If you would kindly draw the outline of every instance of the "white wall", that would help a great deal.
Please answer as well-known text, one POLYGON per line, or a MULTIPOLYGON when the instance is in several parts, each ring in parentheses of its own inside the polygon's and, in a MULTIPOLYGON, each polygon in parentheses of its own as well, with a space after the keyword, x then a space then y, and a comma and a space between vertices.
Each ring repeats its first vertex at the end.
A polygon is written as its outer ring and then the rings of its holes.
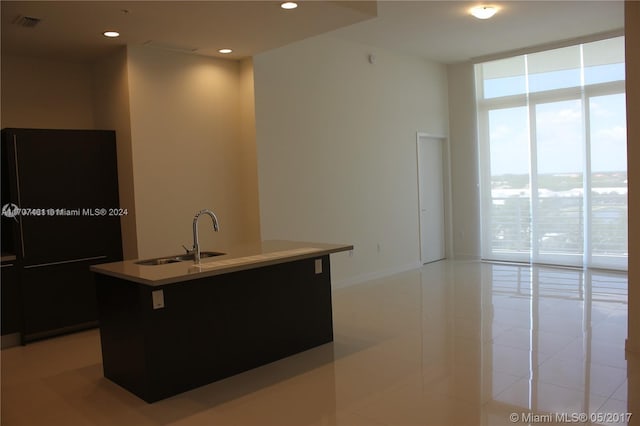
POLYGON ((1 127, 46 128, 58 128, 94 129, 94 118, 92 106, 92 69, 89 65, 15 56, 1 55, 1 127))
POLYGON ((322 35, 258 55, 254 59, 257 139, 261 227, 263 240, 277 238, 308 241, 353 243, 356 247, 353 256, 334 255, 332 265, 334 278, 338 286, 418 266, 419 255, 416 131, 446 135, 448 127, 446 67, 435 63, 333 38, 329 35, 322 35), (370 64, 367 60, 369 52, 376 54, 376 64, 370 64))
POLYGON ((192 220, 195 213, 202 208, 211 208, 219 217, 221 228, 220 233, 214 233, 209 218, 202 217, 200 227, 201 249, 222 250, 239 242, 258 239, 257 230, 258 212, 245 205, 248 195, 257 198, 257 182, 246 175, 251 170, 242 163, 247 156, 244 152, 252 149, 253 141, 250 134, 241 138, 241 89, 240 64, 237 62, 171 52, 147 47, 129 47, 128 53, 129 91, 131 122, 131 137, 138 245, 138 255, 142 258, 180 253, 182 243, 188 247, 192 244, 192 220))
POLYGON ((133 259, 138 258, 133 171, 131 136, 131 127, 129 103, 129 91, 126 47, 120 51, 94 64, 94 108, 97 128, 116 130, 116 134, 119 190, 120 208, 126 209, 127 215, 121 216, 121 224, 124 259, 133 259))
POLYGON ((256 141, 254 80, 253 63, 252 57, 240 61, 240 135, 241 143, 239 147, 240 155, 239 166, 241 170, 242 187, 247 189, 238 194, 243 197, 242 201, 242 209, 245 238, 249 237, 259 240, 260 236, 259 207, 259 200, 257 187, 258 183, 256 141))
POLYGON ((447 66, 449 105, 452 190, 453 234, 454 256, 458 258, 477 258, 481 257, 479 176, 478 169, 479 163, 477 137, 474 76, 474 66, 470 62, 447 66))

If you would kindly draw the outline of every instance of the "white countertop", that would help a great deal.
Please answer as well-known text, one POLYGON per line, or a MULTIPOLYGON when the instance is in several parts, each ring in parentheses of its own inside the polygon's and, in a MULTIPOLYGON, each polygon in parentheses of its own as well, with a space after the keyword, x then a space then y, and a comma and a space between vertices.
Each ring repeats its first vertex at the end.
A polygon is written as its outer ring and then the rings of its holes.
MULTIPOLYGON (((212 276, 308 258, 322 256, 332 253, 353 250, 353 245, 286 241, 263 241, 239 245, 229 250, 222 250, 226 254, 202 259, 198 266, 192 261, 184 261, 159 265, 145 265, 135 264, 139 259, 95 265, 91 266, 91 270, 98 273, 152 286, 157 286, 212 276)), ((209 251, 208 247, 201 251, 209 251)))

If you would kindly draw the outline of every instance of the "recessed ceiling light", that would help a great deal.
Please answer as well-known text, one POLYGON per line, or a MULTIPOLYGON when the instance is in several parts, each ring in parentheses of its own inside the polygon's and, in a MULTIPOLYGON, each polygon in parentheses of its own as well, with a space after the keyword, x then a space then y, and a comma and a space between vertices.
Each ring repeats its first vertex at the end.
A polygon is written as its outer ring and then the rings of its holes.
POLYGON ((496 6, 486 5, 481 5, 471 8, 469 11, 473 16, 479 19, 489 19, 497 13, 498 9, 496 6))
POLYGON ((106 37, 115 38, 120 36, 120 33, 115 31, 106 31, 102 34, 106 37))
POLYGON ((224 49, 219 49, 218 52, 224 54, 228 54, 233 52, 233 50, 228 48, 222 48, 224 49))
POLYGON ((289 10, 294 9, 298 7, 298 5, 296 2, 289 1, 281 3, 281 8, 289 10))

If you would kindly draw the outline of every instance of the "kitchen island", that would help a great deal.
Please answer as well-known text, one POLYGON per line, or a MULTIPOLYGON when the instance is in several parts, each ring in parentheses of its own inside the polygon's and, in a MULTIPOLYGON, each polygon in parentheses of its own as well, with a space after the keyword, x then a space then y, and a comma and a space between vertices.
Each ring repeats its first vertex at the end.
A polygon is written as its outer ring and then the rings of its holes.
POLYGON ((329 254, 353 249, 352 245, 343 245, 278 241, 266 241, 235 247, 224 254, 205 258, 197 265, 192 261, 176 261, 172 263, 151 265, 132 260, 92 266, 96 281, 104 376, 148 402, 153 402, 251 369, 329 342, 333 339, 330 266, 329 254))

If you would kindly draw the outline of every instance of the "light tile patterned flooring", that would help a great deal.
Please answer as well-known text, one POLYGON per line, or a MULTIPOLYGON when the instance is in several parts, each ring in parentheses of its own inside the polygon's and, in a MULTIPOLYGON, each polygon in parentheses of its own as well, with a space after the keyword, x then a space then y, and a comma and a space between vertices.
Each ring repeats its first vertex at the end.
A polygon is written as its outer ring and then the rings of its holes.
MULTIPOLYGON (((302 426, 469 425, 556 424, 563 424, 561 415, 609 413, 609 419, 592 416, 593 423, 623 424, 617 414, 628 412, 628 400, 640 399, 637 361, 625 359, 624 347, 627 321, 627 274, 596 271, 492 264, 468 261, 440 261, 417 270, 333 291, 335 342, 201 388, 150 405, 102 377, 99 331, 94 330, 2 350, 1 422, 3 426, 148 425, 302 426)), ((630 424, 635 424, 640 418, 632 417, 630 424)))

